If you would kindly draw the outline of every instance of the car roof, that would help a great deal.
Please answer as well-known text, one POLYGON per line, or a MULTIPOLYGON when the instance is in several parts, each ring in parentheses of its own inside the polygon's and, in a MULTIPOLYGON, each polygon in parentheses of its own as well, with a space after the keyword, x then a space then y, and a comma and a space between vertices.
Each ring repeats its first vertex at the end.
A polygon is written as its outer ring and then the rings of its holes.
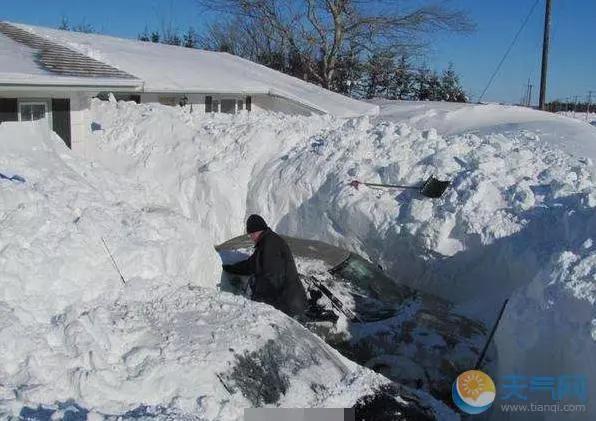
MULTIPOLYGON (((328 266, 328 269, 332 269, 344 261, 349 257, 350 252, 348 251, 321 241, 304 239, 282 235, 280 235, 287 243, 294 255, 299 258, 308 259, 320 260, 328 266)), ((234 250, 253 247, 253 243, 247 235, 242 235, 231 239, 215 247, 217 251, 230 250, 234 250)))

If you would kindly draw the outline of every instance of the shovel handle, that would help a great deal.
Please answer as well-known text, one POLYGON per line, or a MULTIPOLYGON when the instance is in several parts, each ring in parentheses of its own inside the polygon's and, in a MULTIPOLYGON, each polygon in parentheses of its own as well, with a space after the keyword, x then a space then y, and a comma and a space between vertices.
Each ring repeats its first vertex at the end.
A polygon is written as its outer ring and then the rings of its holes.
POLYGON ((384 184, 376 183, 362 182, 355 180, 349 184, 357 189, 360 184, 373 187, 398 188, 403 189, 418 189, 421 187, 417 186, 408 186, 400 185, 384 184))

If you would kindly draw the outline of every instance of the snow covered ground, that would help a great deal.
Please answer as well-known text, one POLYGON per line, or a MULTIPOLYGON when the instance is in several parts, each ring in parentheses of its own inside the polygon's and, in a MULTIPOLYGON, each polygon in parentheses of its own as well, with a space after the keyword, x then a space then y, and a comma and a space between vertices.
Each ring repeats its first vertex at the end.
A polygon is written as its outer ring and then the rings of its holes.
MULTIPOLYGON (((571 118, 586 122, 592 125, 592 126, 596 126, 596 112, 591 111, 590 113, 584 112, 562 111, 557 114, 571 118)), ((596 108, 596 104, 590 109, 593 110, 596 108)))
MULTIPOLYGON (((162 300, 161 288, 182 288, 189 283, 215 289, 219 280, 219 262, 212 247, 242 232, 246 215, 258 211, 278 232, 321 240, 353 250, 382 265, 396 279, 456 301, 463 311, 492 323, 505 297, 511 299, 495 340, 500 356, 486 371, 496 379, 501 375, 557 375, 575 373, 596 378, 596 250, 593 237, 596 230, 594 167, 596 156, 596 128, 568 118, 515 107, 427 103, 382 103, 379 118, 338 119, 326 116, 304 117, 277 115, 203 115, 179 108, 93 101, 92 116, 96 129, 82 159, 62 150, 55 156, 37 145, 0 153, 0 168, 24 176, 29 182, 1 189, 0 220, 3 225, 0 267, 5 311, 3 336, 9 337, 34 325, 40 332, 17 341, 1 341, 5 356, 13 349, 36 350, 28 360, 16 359, 1 368, 0 374, 32 395, 31 402, 65 398, 77 382, 63 377, 63 393, 32 386, 60 371, 47 370, 45 361, 63 362, 65 343, 77 343, 78 334, 62 333, 50 343, 53 315, 64 331, 65 320, 80 320, 86 306, 102 307, 132 300, 160 315, 153 303, 162 300), (347 184, 353 180, 415 185, 432 174, 453 183, 441 199, 425 200, 412 191, 355 190, 347 184), (112 249, 128 283, 124 289, 101 246, 102 235, 112 249)), ((123 357, 130 349, 120 349, 119 336, 108 329, 104 341, 112 341, 105 362, 95 362, 90 344, 78 349, 74 364, 114 368, 116 378, 127 370, 123 357)), ((106 409, 131 410, 132 403, 105 398, 106 409)), ((102 343, 82 321, 81 341, 102 343)), ((118 317, 93 316, 105 326, 118 325, 118 317)), ((170 407, 188 408, 190 396, 180 393, 182 403, 170 407)), ((213 300, 233 300, 214 293, 213 300)), ((114 390, 122 384, 108 377, 114 390)))
POLYGON ((439 134, 448 136, 473 132, 480 135, 501 133, 505 135, 513 135, 517 133, 526 131, 539 136, 540 140, 574 155, 579 158, 590 158, 593 164, 596 159, 596 145, 593 127, 583 119, 568 120, 569 115, 547 113, 524 107, 489 104, 484 105, 428 102, 411 103, 395 101, 376 101, 382 109, 380 119, 387 120, 400 121, 422 130, 435 129, 439 134))
POLYGON ((505 298, 512 297, 497 339, 501 357, 499 369, 504 372, 530 372, 555 366, 557 371, 596 372, 593 349, 595 333, 594 246, 595 218, 594 161, 596 157, 596 129, 579 121, 516 107, 427 103, 381 103, 382 115, 373 121, 367 118, 345 120, 326 117, 301 118, 273 114, 257 119, 250 115, 204 117, 177 110, 119 104, 95 103, 93 112, 105 131, 97 133, 99 149, 107 163, 122 158, 124 167, 141 168, 143 183, 160 183, 177 201, 183 213, 210 228, 216 243, 241 233, 246 214, 259 211, 279 231, 301 237, 319 239, 357 251, 384 266, 395 278, 459 302, 476 316, 492 322, 505 298), (431 174, 454 182, 441 200, 422 199, 411 192, 357 191, 347 185, 351 179, 409 184, 417 184, 431 174))
MULTIPOLYGON (((182 215, 164 192, 90 161, 77 159, 55 135, 49 136, 33 123, 0 125, 0 167, 4 176, 20 175, 25 181, 0 179, 0 391, 0 415, 4 418, 19 415, 25 419, 97 419, 136 418, 222 420, 241 419, 243 408, 258 405, 276 405, 288 407, 351 406, 390 382, 386 379, 345 359, 297 323, 268 306, 213 289, 220 277, 220 262, 213 249, 210 235, 197 222, 182 215), (124 285, 103 246, 104 239, 123 274, 124 285), (259 367, 263 367, 260 392, 254 392, 259 367)), ((413 411, 431 411, 435 416, 454 417, 451 411, 422 392, 413 395, 422 405, 404 401, 398 404, 413 411)))

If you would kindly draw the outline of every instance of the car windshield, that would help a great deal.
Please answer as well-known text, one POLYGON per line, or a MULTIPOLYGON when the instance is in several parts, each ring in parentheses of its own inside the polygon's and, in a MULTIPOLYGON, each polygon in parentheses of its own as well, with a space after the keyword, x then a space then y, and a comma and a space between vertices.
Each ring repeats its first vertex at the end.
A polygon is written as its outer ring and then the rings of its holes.
POLYGON ((330 272, 350 282, 355 286, 367 292, 375 298, 387 302, 400 302, 415 295, 415 292, 405 285, 399 285, 371 263, 356 254, 351 253, 347 259, 330 272))

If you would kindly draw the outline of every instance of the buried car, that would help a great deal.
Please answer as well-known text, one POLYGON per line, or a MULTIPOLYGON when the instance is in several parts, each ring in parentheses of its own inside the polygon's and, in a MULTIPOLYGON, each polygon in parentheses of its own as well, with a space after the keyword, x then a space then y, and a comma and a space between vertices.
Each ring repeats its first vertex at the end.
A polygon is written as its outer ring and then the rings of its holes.
POLYGON ((107 306, 104 300, 88 304, 83 312, 73 311, 54 321, 55 332, 64 331, 63 353, 71 358, 64 364, 51 364, 52 376, 34 378, 33 387, 21 387, 18 393, 9 393, 12 384, 1 384, 0 418, 36 420, 63 419, 77 420, 92 419, 121 420, 139 419, 204 421, 208 420, 231 421, 242 420, 245 408, 353 408, 358 420, 374 421, 456 419, 455 413, 425 392, 411 390, 348 360, 299 323, 266 305, 249 301, 239 296, 194 286, 160 286, 142 295, 138 284, 107 306), (67 378, 67 388, 56 388, 54 378, 67 378))
MULTIPOLYGON (((309 299, 307 310, 300 321, 310 330, 318 335, 349 359, 374 370, 397 382, 418 389, 423 389, 445 402, 450 402, 451 386, 454 380, 461 372, 474 368, 487 341, 487 329, 483 322, 475 320, 458 313, 450 302, 399 283, 385 275, 381 269, 358 255, 326 243, 283 236, 292 251, 309 299)), ((223 261, 229 263, 245 258, 253 245, 247 236, 238 236, 216 247, 223 261)), ((246 294, 248 278, 235 275, 223 274, 221 287, 237 293, 246 294)), ((493 355, 495 349, 489 349, 488 356, 493 355)))

